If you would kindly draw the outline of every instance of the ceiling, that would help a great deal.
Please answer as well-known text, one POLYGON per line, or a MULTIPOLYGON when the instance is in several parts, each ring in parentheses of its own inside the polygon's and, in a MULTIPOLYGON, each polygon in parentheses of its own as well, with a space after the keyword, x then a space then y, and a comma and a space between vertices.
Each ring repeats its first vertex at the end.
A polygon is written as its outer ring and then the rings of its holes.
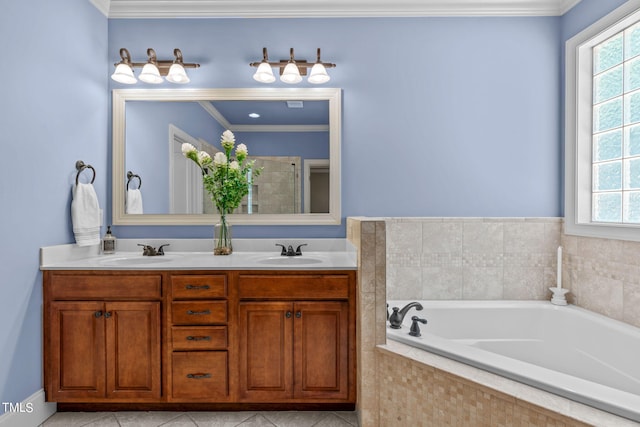
POLYGON ((187 18, 210 17, 273 18, 335 17, 401 17, 424 16, 557 16, 562 15, 582 0, 159 0, 88 0, 93 4, 108 18, 187 18))

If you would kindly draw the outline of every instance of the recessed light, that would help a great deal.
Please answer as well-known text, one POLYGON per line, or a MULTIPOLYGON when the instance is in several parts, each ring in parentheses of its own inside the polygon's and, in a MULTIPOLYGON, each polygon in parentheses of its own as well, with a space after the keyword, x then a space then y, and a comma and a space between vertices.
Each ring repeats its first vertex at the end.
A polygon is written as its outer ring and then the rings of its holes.
POLYGON ((260 116, 260 114, 256 113, 249 113, 249 117, 252 118, 259 118, 260 116))

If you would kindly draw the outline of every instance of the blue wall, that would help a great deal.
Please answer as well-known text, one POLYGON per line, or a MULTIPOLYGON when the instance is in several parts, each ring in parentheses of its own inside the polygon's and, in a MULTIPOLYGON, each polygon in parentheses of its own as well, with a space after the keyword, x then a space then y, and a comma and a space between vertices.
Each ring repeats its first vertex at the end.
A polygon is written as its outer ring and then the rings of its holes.
POLYGON ((70 218, 71 184, 75 176, 75 161, 81 159, 93 165, 98 173, 95 183, 102 207, 106 205, 106 185, 108 178, 108 94, 107 19, 87 1, 83 0, 9 0, 3 2, 0 17, 0 34, 3 62, 0 72, 2 83, 0 126, 2 133, 2 154, 0 158, 0 235, 3 241, 0 250, 0 402, 19 402, 42 388, 42 309, 42 285, 39 270, 39 247, 72 242, 72 232, 70 218))
MULTIPOLYGON (((127 47, 135 60, 143 60, 147 47, 153 47, 160 58, 169 58, 174 47, 180 47, 187 62, 200 62, 201 68, 190 71, 191 87, 261 87, 251 77, 254 70, 247 63, 261 59, 262 46, 268 47, 271 58, 285 57, 292 46, 300 58, 312 59, 316 48, 321 46, 324 60, 338 63, 330 72, 332 80, 327 86, 343 88, 342 217, 359 215, 386 216, 551 216, 560 215, 559 106, 559 59, 560 17, 537 17, 531 18, 266 19, 109 20, 109 52, 114 63, 121 47, 127 47)), ((342 226, 236 227, 233 234, 239 237, 284 236, 345 236, 344 220, 342 226)), ((117 227, 119 237, 141 237, 153 232, 160 237, 211 236, 211 227, 117 227)), ((126 86, 111 82, 112 89, 126 86)), ((172 87, 168 82, 159 87, 172 87)))
MULTIPOLYGON (((71 187, 78 158, 92 164, 97 170, 95 186, 108 220, 110 216, 110 88, 124 87, 108 80, 120 47, 127 47, 138 60, 148 47, 155 48, 160 58, 168 58, 175 47, 181 48, 187 61, 199 62, 203 67, 191 71, 192 87, 257 87, 247 63, 261 59, 261 47, 267 46, 273 58, 286 57, 289 47, 294 47, 300 58, 312 59, 317 47, 322 47, 324 60, 338 63, 329 86, 343 88, 343 216, 361 215, 528 216, 555 216, 561 213, 561 175, 563 46, 566 39, 624 2, 620 0, 584 0, 562 18, 454 18, 255 20, 243 19, 154 20, 108 20, 85 0, 10 0, 3 2, 0 27, 4 58, 15 62, 15 67, 3 66, 0 127, 3 131, 3 153, 0 157, 0 235, 5 240, 0 246, 0 402, 19 402, 42 387, 41 350, 41 275, 38 271, 38 247, 73 242, 70 218, 71 187)), ((318 237, 344 236, 344 225, 332 227, 238 227, 237 237, 303 236, 318 237)), ((116 227, 118 237, 210 237, 211 227, 116 227)))

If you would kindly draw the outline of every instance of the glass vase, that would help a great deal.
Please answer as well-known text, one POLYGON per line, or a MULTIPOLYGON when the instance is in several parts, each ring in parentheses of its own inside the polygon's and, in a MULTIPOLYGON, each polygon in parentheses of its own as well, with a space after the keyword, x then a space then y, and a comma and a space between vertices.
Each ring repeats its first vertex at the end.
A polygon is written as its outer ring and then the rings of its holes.
POLYGON ((214 229, 214 255, 229 255, 233 252, 232 245, 232 226, 228 223, 225 215, 221 215, 219 223, 215 224, 214 229))

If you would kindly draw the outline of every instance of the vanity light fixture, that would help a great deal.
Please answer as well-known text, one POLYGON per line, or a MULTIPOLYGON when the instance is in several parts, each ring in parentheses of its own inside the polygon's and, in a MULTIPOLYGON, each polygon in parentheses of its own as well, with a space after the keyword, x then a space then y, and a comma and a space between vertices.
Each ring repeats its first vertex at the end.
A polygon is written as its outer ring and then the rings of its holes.
POLYGON ((328 82, 330 78, 325 68, 335 68, 336 64, 322 62, 320 58, 321 50, 317 48, 317 58, 315 63, 309 63, 305 60, 295 60, 294 55, 294 49, 290 48, 290 56, 289 60, 281 60, 278 62, 269 62, 266 46, 263 50, 263 60, 260 62, 255 62, 248 64, 252 67, 258 67, 253 77, 257 81, 263 83, 271 83, 275 81, 275 77, 273 73, 272 67, 278 67, 280 70, 280 80, 285 83, 292 84, 298 83, 302 80, 302 76, 307 76, 307 69, 311 67, 311 72, 308 78, 308 82, 314 84, 320 84, 328 82))
POLYGON ((200 65, 196 63, 184 63, 180 49, 174 49, 174 60, 157 60, 155 51, 151 48, 147 49, 148 61, 144 63, 136 62, 132 62, 129 52, 126 48, 120 48, 120 52, 121 62, 114 64, 116 68, 115 72, 111 75, 112 79, 120 83, 129 84, 133 84, 138 82, 132 70, 137 67, 143 67, 138 79, 146 83, 155 84, 163 83, 162 76, 166 76, 166 80, 172 83, 183 84, 188 83, 190 80, 186 73, 185 68, 198 68, 200 65))

